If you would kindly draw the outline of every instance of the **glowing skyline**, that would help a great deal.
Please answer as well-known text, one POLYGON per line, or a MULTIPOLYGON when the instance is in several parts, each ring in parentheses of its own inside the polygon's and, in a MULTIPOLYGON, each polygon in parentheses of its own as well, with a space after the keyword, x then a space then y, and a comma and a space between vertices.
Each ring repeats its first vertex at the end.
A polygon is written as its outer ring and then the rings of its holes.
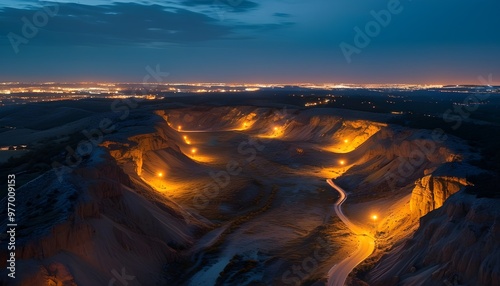
POLYGON ((500 20, 496 14, 500 7, 499 1, 485 0, 473 2, 439 1, 413 1, 381 0, 358 3, 343 1, 317 0, 304 2, 272 0, 268 1, 217 1, 209 0, 143 1, 139 4, 122 1, 65 1, 50 2, 9 0, 0 4, 0 16, 2 23, 0 30, 0 81, 140 82, 145 74, 145 67, 160 65, 163 72, 168 73, 167 82, 312 83, 392 83, 419 84, 479 84, 477 76, 500 73, 500 38, 495 36, 500 25, 500 20), (346 56, 345 45, 356 48, 346 56))

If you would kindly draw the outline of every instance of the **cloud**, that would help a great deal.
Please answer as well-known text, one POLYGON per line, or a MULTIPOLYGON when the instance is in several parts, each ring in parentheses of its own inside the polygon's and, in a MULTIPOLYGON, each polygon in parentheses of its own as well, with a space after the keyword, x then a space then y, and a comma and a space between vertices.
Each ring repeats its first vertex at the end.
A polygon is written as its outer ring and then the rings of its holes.
POLYGON ((273 16, 283 18, 287 18, 291 17, 291 15, 286 13, 274 13, 273 16))
MULTIPOLYGON (((243 39, 253 37, 258 32, 288 26, 292 23, 278 23, 266 22, 261 24, 227 21, 221 21, 208 13, 192 10, 186 6, 201 5, 207 5, 214 1, 192 0, 184 1, 185 6, 142 5, 135 3, 117 3, 106 5, 87 5, 72 3, 60 3, 57 15, 50 18, 48 23, 40 31, 35 42, 39 45, 86 46, 119 45, 157 46, 175 44, 186 44, 196 42, 225 39, 243 39)), ((28 6, 24 8, 4 7, 0 12, 0 20, 2 24, 0 28, 0 35, 7 35, 12 32, 22 36, 23 18, 32 19, 37 11, 41 11, 42 7, 28 6)), ((237 6, 229 7, 240 12, 258 7, 255 3, 250 1, 224 0, 225 5, 231 3, 237 6)), ((8 40, 3 36, 3 44, 9 44, 8 40)))
MULTIPOLYGON (((90 6, 78 4, 60 4, 59 11, 55 17, 51 18, 43 30, 45 43, 61 43, 89 45, 102 44, 142 44, 150 42, 181 43, 211 40, 226 37, 231 33, 231 28, 220 24, 214 19, 204 14, 176 8, 168 10, 164 7, 157 5, 150 5, 146 6, 132 3, 121 3, 107 6, 90 6)), ((22 35, 21 30, 24 23, 20 20, 24 17, 31 19, 36 10, 5 8, 0 13, 0 19, 3 24, 0 28, 0 33, 5 35, 12 32, 22 35)))
POLYGON ((187 6, 192 6, 190 7, 199 6, 213 6, 211 7, 217 6, 228 10, 232 12, 246 12, 258 8, 259 4, 251 1, 245 0, 184 0, 182 3, 187 6))

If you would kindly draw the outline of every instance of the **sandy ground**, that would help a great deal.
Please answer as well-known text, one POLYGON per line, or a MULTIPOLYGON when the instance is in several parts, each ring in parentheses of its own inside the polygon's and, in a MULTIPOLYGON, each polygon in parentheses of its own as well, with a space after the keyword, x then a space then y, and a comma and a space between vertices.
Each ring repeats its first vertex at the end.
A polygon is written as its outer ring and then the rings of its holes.
MULTIPOLYGON (((257 130, 221 130, 193 132, 185 127, 178 133, 189 143, 179 146, 186 157, 176 158, 162 150, 149 152, 145 161, 141 177, 159 191, 192 212, 197 212, 213 221, 224 223, 223 228, 215 230, 202 239, 205 249, 215 242, 214 233, 219 237, 219 246, 215 253, 205 254, 206 261, 198 267, 187 281, 188 285, 215 285, 219 275, 235 255, 241 255, 247 259, 256 260, 263 264, 272 257, 281 257, 270 269, 281 268, 291 267, 294 262, 300 264, 315 252, 307 245, 308 241, 322 238, 337 249, 324 260, 316 262, 316 267, 305 274, 303 278, 313 277, 322 278, 329 267, 356 247, 356 241, 344 236, 334 235, 347 230, 333 222, 332 206, 338 195, 326 185, 324 176, 336 177, 348 169, 338 165, 338 155, 322 150, 319 145, 308 142, 285 141, 278 138, 262 138, 257 130), (200 209, 194 199, 200 191, 218 180, 225 181, 218 194, 209 200, 209 207, 200 209), (258 138, 261 150, 255 149, 255 157, 237 150, 241 143, 258 138), (227 162, 237 162, 241 170, 235 175, 213 175, 223 172, 227 173, 227 162), (295 245, 294 254, 290 256, 288 245, 295 245), (316 230, 322 227, 327 227, 321 233, 316 230), (235 226, 228 230, 227 224, 235 226), (301 149, 301 154, 297 154, 297 149, 301 149), (326 174, 322 168, 329 169, 326 174), (190 152, 195 148, 196 154, 190 152), (253 159, 248 162, 249 155, 253 159)), ((273 274, 268 270, 256 268, 251 279, 261 280, 273 274)), ((278 275, 272 281, 288 280, 278 275)))
MULTIPOLYGON (((358 118, 347 120, 325 109, 300 113, 267 108, 244 107, 232 108, 215 108, 166 110, 156 134, 150 121, 141 122, 136 119, 123 122, 124 128, 111 139, 125 142, 130 135, 147 134, 157 139, 162 131, 169 147, 146 150, 141 155, 141 173, 137 174, 130 162, 120 162, 122 169, 139 182, 147 185, 211 227, 194 245, 183 253, 184 264, 167 265, 166 273, 182 270, 182 275, 169 277, 173 283, 180 285, 249 285, 256 281, 262 281, 268 285, 294 285, 318 281, 326 282, 328 269, 358 249, 358 241, 347 227, 336 217, 333 207, 339 196, 324 180, 330 178, 339 179, 347 193, 354 192, 358 198, 346 201, 343 207, 348 218, 368 231, 389 231, 393 222, 401 219, 393 215, 407 208, 408 193, 378 193, 372 196, 374 188, 382 183, 384 174, 396 168, 395 158, 406 155, 399 145, 402 140, 408 140, 413 134, 404 132, 395 137, 390 126, 358 118)), ((18 129, 6 132, 20 140, 33 140, 67 134, 83 125, 85 119, 77 119, 69 123, 46 130, 18 129)), ((420 169, 441 163, 438 158, 420 169)), ((414 178, 409 176, 404 183, 413 184, 414 178)), ((134 198, 129 197, 127 203, 134 207, 134 198)), ((137 208, 148 209, 149 205, 142 203, 137 208)))
MULTIPOLYGON (((266 265, 265 269, 256 268, 250 271, 249 276, 238 281, 242 286, 254 280, 286 284, 291 281, 287 275, 287 268, 306 262, 311 251, 310 240, 325 238, 335 249, 326 260, 316 262, 316 267, 301 274, 301 281, 316 280, 324 281, 329 268, 357 249, 359 243, 338 220, 331 209, 339 195, 326 184, 325 179, 342 177, 348 173, 346 192, 356 192, 358 198, 344 203, 345 214, 365 231, 379 238, 377 255, 383 252, 379 247, 387 247, 412 231, 407 220, 411 188, 404 188, 405 192, 374 195, 371 188, 384 183, 383 175, 398 167, 393 159, 404 154, 392 155, 387 153, 404 153, 391 145, 417 136, 409 132, 401 132, 396 139, 384 134, 391 128, 384 124, 360 120, 344 121, 329 117, 323 119, 305 118, 306 124, 277 117, 263 119, 253 112, 243 109, 235 109, 221 114, 174 111, 165 121, 184 139, 184 144, 180 144, 181 151, 197 165, 189 167, 192 174, 186 175, 182 164, 167 170, 172 179, 170 184, 165 183, 164 194, 179 202, 185 207, 223 225, 224 229, 218 232, 219 241, 212 237, 205 239, 214 243, 216 248, 205 245, 210 251, 185 282, 190 285, 213 285, 222 281, 217 273, 225 273, 231 277, 231 266, 237 256, 266 265), (208 208, 200 210, 192 198, 214 181, 227 179, 227 183, 219 188, 216 195, 208 200, 208 208), (250 162, 245 162, 246 155, 237 148, 241 143, 257 140, 259 148, 250 162), (227 162, 234 162, 242 169, 234 176, 212 175, 226 173, 227 162), (293 245, 293 253, 287 250, 293 245), (367 199, 359 200, 365 194, 367 199)), ((154 152, 145 163, 146 177, 154 178, 154 173, 163 168, 158 162, 168 161, 170 166, 175 160, 162 157, 161 152, 154 152)), ((404 184, 412 185, 414 179, 409 175, 404 184)), ((440 163, 439 158, 422 167, 440 163)))
MULTIPOLYGON (((196 249, 210 249, 210 245, 218 243, 217 249, 203 255, 203 263, 198 262, 186 282, 190 285, 214 285, 235 256, 242 256, 247 260, 257 260, 261 265, 273 257, 280 258, 265 269, 253 269, 248 279, 238 282, 244 285, 254 279, 258 281, 268 279, 277 268, 282 275, 275 275, 269 282, 286 284, 298 276, 286 276, 286 269, 296 264, 301 265, 313 252, 308 244, 312 240, 324 238, 335 249, 326 260, 317 261, 315 267, 303 274, 302 280, 315 279, 325 279, 328 269, 357 248, 357 238, 348 236, 349 230, 334 218, 333 205, 339 195, 326 184, 325 179, 341 177, 354 164, 344 164, 344 160, 357 161, 362 154, 348 154, 366 141, 381 128, 378 124, 371 128, 359 128, 363 124, 359 121, 353 126, 345 125, 335 137, 329 139, 331 148, 325 150, 323 142, 312 142, 317 130, 295 130, 287 133, 286 125, 277 123, 267 126, 260 126, 258 121, 239 128, 241 121, 237 121, 232 125, 220 125, 220 129, 206 128, 207 122, 198 123, 194 114, 190 124, 169 122, 184 140, 179 146, 185 157, 175 157, 161 150, 148 152, 141 177, 159 191, 192 212, 196 212, 213 221, 222 223, 223 227, 215 230, 202 239, 205 243, 196 249), (208 199, 209 207, 199 209, 195 199, 199 192, 211 187, 217 180, 224 181, 222 188, 220 183, 216 196, 208 199), (250 152, 243 154, 237 147, 251 140, 259 140, 251 161, 247 162, 250 152), (241 171, 236 175, 229 175, 226 169, 228 162, 236 162, 241 171), (293 255, 287 248, 294 244, 293 255)), ((375 210, 383 216, 383 210, 393 203, 394 199, 379 201, 369 208, 364 206, 351 206, 353 217, 358 224, 375 210)), ((365 227, 371 227, 364 222, 365 227)))

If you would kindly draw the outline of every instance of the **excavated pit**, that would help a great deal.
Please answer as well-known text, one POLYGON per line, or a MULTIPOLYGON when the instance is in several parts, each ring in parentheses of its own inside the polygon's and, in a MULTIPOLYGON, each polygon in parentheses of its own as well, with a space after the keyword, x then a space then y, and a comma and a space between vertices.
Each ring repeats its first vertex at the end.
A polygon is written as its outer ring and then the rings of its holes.
MULTIPOLYGON (((328 270, 351 253, 357 247, 357 240, 334 214, 332 208, 339 195, 324 182, 333 177, 350 195, 344 207, 347 215, 355 222, 373 232, 379 240, 374 256, 375 261, 398 241, 412 234, 418 225, 418 218, 443 204, 446 198, 467 185, 462 175, 448 166, 461 166, 474 156, 460 140, 450 137, 442 142, 431 131, 413 130, 387 124, 359 114, 349 119, 336 114, 334 110, 306 111, 244 106, 170 109, 157 109, 153 112, 141 111, 134 120, 120 123, 118 132, 105 137, 97 152, 75 171, 67 175, 69 181, 74 182, 78 198, 69 206, 64 206, 65 215, 39 225, 37 235, 26 234, 21 265, 30 270, 19 285, 47 285, 33 281, 81 284, 108 281, 113 278, 111 270, 127 267, 140 284, 165 283, 172 285, 212 285, 217 284, 248 285, 257 282, 269 285, 287 285, 326 280, 328 270), (373 212, 381 218, 375 224, 368 219, 373 212), (411 169, 402 171, 405 164, 410 164, 411 169), (81 267, 76 271, 74 260, 81 267), (64 233, 62 238, 55 233, 64 233)), ((34 184, 28 184, 20 190, 28 200, 33 194, 34 184)), ((56 183, 48 183, 46 191, 62 188, 56 183)), ((50 173, 40 179, 51 181, 50 173)), ((30 208, 44 207, 39 204, 30 208)))

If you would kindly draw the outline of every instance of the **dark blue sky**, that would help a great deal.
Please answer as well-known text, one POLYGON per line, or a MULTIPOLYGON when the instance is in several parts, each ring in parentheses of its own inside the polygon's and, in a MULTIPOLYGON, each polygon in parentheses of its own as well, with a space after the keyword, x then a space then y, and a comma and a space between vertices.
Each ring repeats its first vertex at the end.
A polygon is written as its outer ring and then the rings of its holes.
POLYGON ((478 83, 477 76, 491 74, 500 76, 500 0, 459 1, 455 0, 381 0, 363 1, 341 0, 181 0, 161 1, 147 0, 134 2, 101 0, 48 2, 25 0, 12 1, 4 0, 0 6, 0 81, 127 81, 140 82, 146 73, 145 67, 160 65, 162 71, 170 73, 169 82, 273 82, 280 83, 303 82, 327 83, 478 83), (367 23, 370 29, 369 44, 355 45, 356 26, 365 31, 367 23), (390 22, 374 25, 372 11, 390 10, 390 22), (348 62, 340 46, 342 42, 355 50, 348 62), (36 30, 28 28, 33 24, 36 30))

